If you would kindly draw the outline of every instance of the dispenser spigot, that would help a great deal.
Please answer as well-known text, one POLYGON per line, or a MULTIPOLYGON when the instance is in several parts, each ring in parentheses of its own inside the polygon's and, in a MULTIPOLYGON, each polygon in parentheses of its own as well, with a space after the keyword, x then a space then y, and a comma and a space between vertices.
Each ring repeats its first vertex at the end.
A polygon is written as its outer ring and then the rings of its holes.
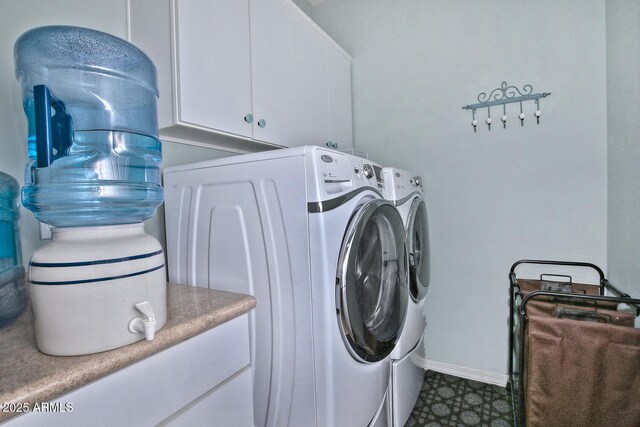
POLYGON ((135 334, 138 333, 143 333, 147 341, 153 340, 155 333, 156 319, 149 302, 145 300, 144 302, 138 303, 133 306, 143 315, 143 317, 137 316, 130 321, 128 327, 130 332, 135 334))

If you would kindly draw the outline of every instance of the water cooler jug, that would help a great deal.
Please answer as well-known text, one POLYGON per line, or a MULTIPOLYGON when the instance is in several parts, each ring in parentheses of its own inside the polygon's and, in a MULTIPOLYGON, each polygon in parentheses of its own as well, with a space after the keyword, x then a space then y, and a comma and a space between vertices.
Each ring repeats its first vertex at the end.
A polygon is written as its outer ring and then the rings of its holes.
POLYGON ((18 229, 19 207, 17 200, 19 189, 19 184, 15 179, 4 173, 0 172, 0 327, 10 324, 23 312, 26 304, 26 295, 23 283, 25 273, 21 258, 21 249, 18 229))
POLYGON ((163 250, 156 239, 144 232, 142 221, 152 216, 163 200, 163 190, 160 184, 161 145, 157 133, 157 87, 155 67, 148 57, 133 45, 112 35, 84 28, 64 26, 48 26, 33 29, 23 34, 14 46, 16 76, 22 87, 23 105, 28 121, 28 161, 25 185, 22 190, 22 203, 40 221, 52 226, 52 239, 35 252, 29 265, 30 298, 32 302, 37 345, 42 352, 54 355, 75 355, 99 352, 126 345, 145 338, 149 340, 166 323, 166 281, 163 250))

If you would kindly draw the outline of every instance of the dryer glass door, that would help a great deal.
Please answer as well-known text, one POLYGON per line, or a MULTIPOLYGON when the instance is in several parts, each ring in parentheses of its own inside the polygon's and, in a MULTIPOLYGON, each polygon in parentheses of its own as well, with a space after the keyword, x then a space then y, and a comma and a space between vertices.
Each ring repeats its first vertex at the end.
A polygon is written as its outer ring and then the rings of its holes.
POLYGON ((394 348, 403 326, 406 314, 408 298, 408 262, 404 226, 398 210, 389 202, 377 199, 364 204, 352 217, 343 242, 338 265, 336 295, 338 319, 344 340, 352 356, 362 362, 374 362, 384 359, 394 348))
POLYGON ((418 197, 414 199, 410 208, 407 224, 407 237, 409 257, 409 275, 410 277, 409 288, 411 296, 416 302, 422 299, 426 296, 430 280, 430 252, 427 205, 422 198, 418 197))

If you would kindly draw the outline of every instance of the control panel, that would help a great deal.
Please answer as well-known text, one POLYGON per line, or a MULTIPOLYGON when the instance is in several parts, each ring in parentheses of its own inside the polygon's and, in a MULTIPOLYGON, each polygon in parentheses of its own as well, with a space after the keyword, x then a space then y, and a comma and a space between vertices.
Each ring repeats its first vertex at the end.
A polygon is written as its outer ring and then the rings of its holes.
POLYGON ((319 149, 316 154, 318 160, 316 163, 324 194, 331 195, 345 192, 365 186, 370 186, 377 189, 382 192, 384 188, 384 178, 381 167, 374 163, 366 159, 348 154, 334 151, 319 149))
POLYGON ((423 192, 423 181, 421 177, 404 170, 390 167, 386 167, 382 169, 386 181, 385 194, 385 198, 392 200, 400 200, 414 192, 423 192))

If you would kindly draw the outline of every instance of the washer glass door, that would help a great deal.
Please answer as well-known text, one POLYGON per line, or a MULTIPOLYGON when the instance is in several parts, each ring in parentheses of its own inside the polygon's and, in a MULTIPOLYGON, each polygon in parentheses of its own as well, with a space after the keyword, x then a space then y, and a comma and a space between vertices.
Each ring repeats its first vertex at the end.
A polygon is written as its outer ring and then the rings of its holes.
POLYGON ((374 362, 384 359, 394 348, 402 330, 406 314, 408 298, 408 261, 404 228, 402 220, 396 208, 387 201, 377 199, 368 202, 360 207, 352 217, 343 241, 338 265, 336 294, 337 314, 343 338, 351 355, 361 362, 374 362))
POLYGON ((409 256, 409 288, 411 297, 414 301, 418 301, 424 298, 427 292, 430 280, 430 251, 428 221, 428 214, 426 204, 420 196, 414 199, 410 208, 407 224, 407 240, 409 256))

